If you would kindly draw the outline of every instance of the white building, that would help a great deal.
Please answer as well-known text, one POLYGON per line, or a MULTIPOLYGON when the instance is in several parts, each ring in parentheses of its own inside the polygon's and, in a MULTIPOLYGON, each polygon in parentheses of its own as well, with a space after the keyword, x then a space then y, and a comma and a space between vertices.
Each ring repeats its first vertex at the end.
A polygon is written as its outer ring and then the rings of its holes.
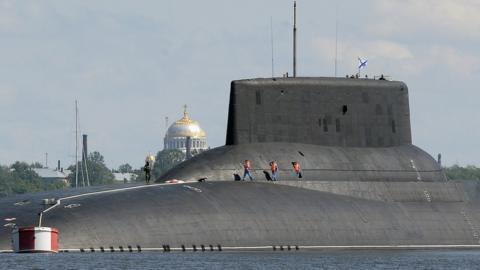
POLYGON ((66 186, 68 183, 68 177, 71 172, 72 171, 66 170, 57 170, 46 168, 36 168, 32 169, 42 178, 42 180, 48 183, 60 182, 65 184, 66 186))
POLYGON ((164 149, 178 149, 185 153, 187 148, 187 137, 190 137, 191 147, 190 145, 191 153, 199 153, 208 148, 206 138, 206 134, 200 127, 198 122, 193 120, 189 118, 186 105, 184 107, 184 116, 180 119, 174 122, 168 129, 165 136, 164 141, 164 149))
POLYGON ((114 179, 116 182, 125 183, 130 183, 136 180, 137 175, 132 173, 113 173, 114 177, 114 179))

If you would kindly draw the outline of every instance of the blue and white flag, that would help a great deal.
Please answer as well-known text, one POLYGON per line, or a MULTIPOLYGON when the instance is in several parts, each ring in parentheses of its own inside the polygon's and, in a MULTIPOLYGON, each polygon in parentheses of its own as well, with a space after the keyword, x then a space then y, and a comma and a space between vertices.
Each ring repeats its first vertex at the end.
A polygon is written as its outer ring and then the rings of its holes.
POLYGON ((363 60, 359 57, 358 58, 359 64, 358 69, 361 69, 366 67, 367 65, 368 60, 367 59, 363 60))

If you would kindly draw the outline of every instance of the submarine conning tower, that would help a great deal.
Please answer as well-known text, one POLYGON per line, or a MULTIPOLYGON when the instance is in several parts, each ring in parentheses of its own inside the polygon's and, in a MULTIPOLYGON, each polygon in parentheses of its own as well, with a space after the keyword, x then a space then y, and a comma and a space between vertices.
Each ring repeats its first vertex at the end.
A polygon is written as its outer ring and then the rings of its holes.
POLYGON ((407 86, 402 82, 381 80, 340 78, 275 78, 267 79, 236 80, 231 83, 229 111, 226 144, 231 145, 251 143, 274 142, 283 142, 300 143, 330 146, 355 147, 377 147, 398 146, 411 143, 410 118, 407 86))
POLYGON ((206 151, 180 164, 160 177, 157 181, 163 181, 172 179, 185 180, 197 180, 203 178, 228 181, 240 179, 243 175, 242 161, 246 159, 251 161, 255 180, 268 180, 269 164, 270 160, 276 160, 279 166, 279 180, 297 180, 292 171, 292 162, 296 161, 301 164, 303 176, 301 180, 318 181, 446 181, 445 176, 441 167, 430 155, 412 144, 408 90, 405 83, 397 81, 352 78, 302 77, 290 78, 262 78, 231 81, 231 86, 226 139, 226 145, 206 151))

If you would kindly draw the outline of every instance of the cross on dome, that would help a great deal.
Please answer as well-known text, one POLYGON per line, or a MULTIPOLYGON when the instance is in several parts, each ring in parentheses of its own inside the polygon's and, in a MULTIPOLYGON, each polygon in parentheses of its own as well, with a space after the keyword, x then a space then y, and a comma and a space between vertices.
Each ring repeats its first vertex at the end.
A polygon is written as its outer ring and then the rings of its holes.
POLYGON ((184 118, 188 119, 187 107, 186 103, 183 107, 184 107, 184 118))

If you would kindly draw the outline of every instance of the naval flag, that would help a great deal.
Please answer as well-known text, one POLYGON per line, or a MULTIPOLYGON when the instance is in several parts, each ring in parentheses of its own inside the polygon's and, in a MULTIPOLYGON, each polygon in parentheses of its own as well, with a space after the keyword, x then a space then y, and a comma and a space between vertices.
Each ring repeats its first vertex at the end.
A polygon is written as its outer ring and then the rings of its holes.
POLYGON ((367 66, 368 59, 367 61, 367 59, 363 60, 359 57, 358 58, 359 64, 358 68, 359 70, 367 66))

